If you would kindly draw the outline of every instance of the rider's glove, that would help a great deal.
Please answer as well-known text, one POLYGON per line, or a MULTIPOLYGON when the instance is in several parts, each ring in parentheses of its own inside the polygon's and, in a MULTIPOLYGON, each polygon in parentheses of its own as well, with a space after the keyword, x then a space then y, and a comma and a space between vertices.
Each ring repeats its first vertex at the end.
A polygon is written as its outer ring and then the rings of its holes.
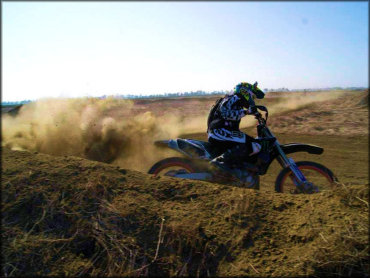
POLYGON ((256 107, 254 106, 250 106, 248 109, 248 114, 251 114, 252 115, 256 113, 257 111, 256 107))

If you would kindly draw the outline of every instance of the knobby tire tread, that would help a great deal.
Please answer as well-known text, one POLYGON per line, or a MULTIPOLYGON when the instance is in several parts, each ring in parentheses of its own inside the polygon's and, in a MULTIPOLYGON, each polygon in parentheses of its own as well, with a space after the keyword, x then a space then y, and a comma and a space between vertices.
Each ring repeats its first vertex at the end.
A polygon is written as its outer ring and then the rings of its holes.
POLYGON ((194 172, 198 169, 193 165, 193 161, 189 159, 185 158, 177 157, 170 157, 159 161, 152 166, 148 172, 148 174, 157 174, 164 169, 175 166, 184 166, 188 167, 185 169, 189 170, 189 167, 192 171, 190 172, 194 172), (161 170, 158 172, 156 171, 161 170))
MULTIPOLYGON (((333 183, 337 181, 337 179, 331 170, 329 169, 325 166, 321 164, 315 162, 309 161, 298 161, 300 162, 296 162, 297 167, 303 166, 307 166, 311 167, 316 168, 320 171, 320 170, 326 174, 330 180, 333 183)), ((290 168, 284 168, 279 174, 276 179, 275 184, 275 191, 281 193, 282 191, 282 183, 285 179, 285 176, 289 173, 287 172, 291 172, 290 168)))

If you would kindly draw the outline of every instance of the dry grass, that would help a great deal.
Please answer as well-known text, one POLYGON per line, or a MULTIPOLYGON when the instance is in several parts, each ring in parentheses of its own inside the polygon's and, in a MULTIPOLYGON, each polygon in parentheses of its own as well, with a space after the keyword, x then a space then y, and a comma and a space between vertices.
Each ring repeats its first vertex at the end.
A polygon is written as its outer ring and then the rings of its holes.
POLYGON ((370 272, 369 257, 369 203, 369 194, 368 187, 351 187, 341 184, 339 188, 335 191, 335 195, 339 198, 342 203, 349 208, 358 208, 357 213, 351 216, 345 216, 344 221, 332 226, 331 233, 328 233, 327 227, 321 229, 320 234, 324 240, 312 258, 312 262, 315 266, 317 274, 321 276, 330 275, 334 275, 346 277, 353 276, 360 276, 364 277, 368 276, 370 272))
POLYGON ((99 276, 179 275, 204 276, 208 275, 233 276, 243 275, 274 276, 318 275, 338 273, 344 275, 350 273, 364 276, 369 273, 367 236, 368 232, 368 195, 367 186, 341 187, 332 192, 313 195, 299 195, 279 194, 213 184, 167 178, 154 178, 138 172, 124 170, 118 167, 73 157, 58 157, 10 150, 3 148, 2 211, 2 263, 2 276, 40 275, 99 276))
MULTIPOLYGON (((343 98, 315 103, 297 110, 291 105, 289 113, 276 113, 271 119, 271 126, 282 141, 299 141, 321 145, 326 149, 324 155, 308 159, 307 154, 298 154, 301 160, 315 160, 330 167, 342 182, 335 190, 311 195, 276 194, 272 190, 262 191, 266 184, 272 188, 276 170, 273 165, 269 176, 263 177, 260 191, 203 182, 180 180, 169 178, 154 178, 142 173, 123 169, 119 166, 105 164, 64 154, 84 155, 83 144, 71 147, 69 138, 63 135, 60 141, 51 141, 64 130, 71 127, 67 119, 83 119, 87 127, 92 126, 97 115, 101 116, 97 139, 96 153, 110 148, 110 141, 104 141, 104 134, 113 135, 130 125, 146 123, 140 132, 148 137, 153 131, 158 136, 172 133, 151 128, 157 117, 168 108, 172 107, 168 112, 178 113, 176 123, 186 123, 184 116, 197 106, 199 119, 208 111, 213 99, 176 100, 142 101, 128 105, 110 100, 97 104, 93 100, 88 109, 85 102, 65 103, 79 109, 64 118, 62 112, 48 123, 23 129, 23 125, 13 127, 6 142, 11 148, 20 143, 23 149, 38 150, 31 147, 36 142, 46 150, 48 146, 59 148, 58 156, 22 151, 14 151, 2 146, 2 276, 63 276, 189 276, 258 276, 293 277, 306 275, 315 276, 369 276, 369 219, 367 130, 360 118, 368 115, 368 92, 362 94, 350 93, 343 98), (119 113, 123 105, 136 113, 133 121, 116 123, 121 128, 113 129, 116 125, 109 119, 125 115, 119 113), (316 122, 325 120, 337 130, 335 136, 327 136, 327 130, 314 129, 316 122), (57 120, 65 120, 62 129, 52 127, 57 120), (284 135, 286 123, 297 132, 284 135), (148 110, 153 109, 152 114, 139 114, 148 110), (68 153, 61 152, 63 146, 67 147, 68 153), (89 114, 97 109, 98 115, 89 114), (343 136, 348 132, 356 136, 343 136), (83 117, 76 111, 83 111, 83 117)), ((265 98, 264 105, 280 108, 286 98, 265 98)), ((86 137, 79 137, 79 124, 77 120, 71 131, 81 140, 94 133, 92 129, 84 129, 86 137)), ((115 161, 119 165, 126 165, 131 157, 127 156, 115 161)), ((193 130, 195 122, 175 133, 193 130)), ((193 138, 203 138, 205 133, 197 133, 193 138)), ((138 155, 137 161, 151 163, 138 155)), ((141 155, 148 153, 147 148, 141 155)))

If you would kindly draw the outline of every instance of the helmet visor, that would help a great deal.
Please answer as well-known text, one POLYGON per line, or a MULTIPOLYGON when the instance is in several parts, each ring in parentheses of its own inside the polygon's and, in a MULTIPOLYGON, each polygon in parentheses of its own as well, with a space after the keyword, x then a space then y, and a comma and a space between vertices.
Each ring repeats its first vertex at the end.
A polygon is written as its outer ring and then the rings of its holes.
POLYGON ((260 88, 255 88, 253 91, 253 92, 257 99, 263 99, 265 95, 262 90, 258 89, 260 88))

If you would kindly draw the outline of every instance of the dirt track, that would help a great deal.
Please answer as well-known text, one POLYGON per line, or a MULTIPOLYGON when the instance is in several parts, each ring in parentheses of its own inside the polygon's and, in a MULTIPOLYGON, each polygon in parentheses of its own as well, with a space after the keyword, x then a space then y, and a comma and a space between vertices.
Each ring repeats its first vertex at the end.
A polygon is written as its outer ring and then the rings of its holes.
POLYGON ((2 211, 3 275, 55 275, 68 274, 73 276, 81 274, 102 275, 130 275, 147 273, 151 275, 204 275, 233 276, 243 275, 260 276, 282 276, 321 275, 325 273, 360 274, 369 273, 367 257, 368 239, 368 187, 364 185, 347 187, 340 185, 335 191, 311 195, 279 194, 207 183, 166 178, 153 178, 142 173, 76 157, 58 157, 21 151, 13 151, 3 148, 2 211), (157 246, 159 235, 162 239, 157 246))
MULTIPOLYGON (((274 133, 280 143, 291 143, 296 142, 316 145, 324 148, 324 153, 321 155, 317 155, 305 153, 296 153, 288 155, 296 161, 314 161, 323 164, 333 171, 339 181, 348 185, 369 184, 368 159, 368 136, 361 135, 357 136, 336 136, 332 135, 322 136, 315 136, 303 134, 286 134, 274 133)), ((261 177, 261 190, 273 191, 276 177, 282 169, 275 160, 271 165, 267 174, 261 177)), ((206 134, 190 134, 185 137, 201 140, 206 140, 206 134)), ((247 134, 256 134, 255 129, 246 129, 247 134)), ((172 155, 177 155, 174 151, 172 155)))
MULTIPOLYGON (((324 153, 321 155, 315 155, 304 153, 297 153, 289 155, 295 159, 295 161, 308 160, 315 161, 324 165, 331 169, 338 178, 340 182, 350 185, 369 184, 369 174, 368 170, 369 164, 368 111, 368 94, 364 93, 348 93, 336 99, 313 103, 303 107, 282 113, 278 113, 269 117, 268 126, 278 139, 280 143, 288 143, 297 142, 316 145, 324 148, 324 153)), ((275 161, 271 166, 268 173, 261 178, 261 190, 273 190, 275 179, 282 167, 275 161)), ((179 137, 191 138, 201 140, 207 140, 207 135, 204 133, 194 133, 190 134, 184 134, 179 137)), ((256 136, 256 129, 254 125, 253 127, 244 128, 243 131, 252 136, 256 136)), ((276 104, 276 100, 274 98, 265 100, 265 106, 276 104)), ((278 103, 285 102, 282 98, 278 103)))
MULTIPOLYGON (((208 112, 214 101, 220 96, 202 98, 191 98, 148 100, 137 100, 133 101, 109 99, 104 100, 88 99, 75 99, 45 100, 23 106, 17 118, 3 117, 2 145, 14 149, 37 151, 54 155, 74 155, 94 160, 112 163, 119 166, 145 172, 157 161, 171 154, 154 147, 153 142, 157 140, 178 137, 188 137, 195 133, 198 138, 206 139, 205 132, 208 112)), ((368 135, 368 105, 364 100, 368 94, 364 92, 322 92, 306 95, 291 93, 291 97, 267 97, 259 103, 268 107, 270 112, 269 125, 274 133, 290 136, 287 141, 295 140, 294 134, 311 135, 314 141, 318 135, 323 135, 323 144, 327 135, 344 136, 352 136, 355 142, 360 138, 364 141, 368 135)), ((242 126, 255 126, 255 120, 251 116, 243 118, 242 126)), ((352 142, 348 141, 350 145, 344 146, 343 150, 350 150, 352 142)), ((310 143, 311 139, 307 137, 306 143, 310 143)), ((256 135, 254 131, 249 133, 256 135)))
MULTIPOLYGON (((324 164, 333 170, 341 182, 335 190, 312 195, 277 194, 273 192, 273 183, 279 169, 277 164, 272 165, 271 171, 263 177, 260 191, 196 181, 188 181, 162 177, 154 178, 141 172, 125 169, 118 165, 111 165, 82 158, 84 152, 76 152, 75 156, 60 154, 51 156, 34 150, 32 146, 48 146, 36 129, 15 134, 18 141, 9 141, 2 149, 2 209, 3 275, 80 275, 85 274, 105 276, 110 275, 150 275, 287 276, 336 274, 369 276, 368 237, 369 222, 368 187, 368 130, 362 125, 367 122, 368 108, 363 94, 348 94, 345 99, 330 100, 281 114, 271 115, 271 127, 281 143, 298 142, 315 144, 325 148, 324 154, 320 156, 297 154, 293 157, 298 160, 313 160, 324 164), (338 133, 333 136, 313 127, 324 117, 328 127, 338 133), (30 151, 11 151, 11 147, 18 148, 14 142, 30 146, 30 151), (297 132, 287 133, 284 125, 287 121, 297 132), (27 140, 34 140, 45 145, 27 145, 27 140), (316 112, 328 111, 336 107, 337 112, 322 114, 316 112), (295 119, 296 115, 308 117, 303 121, 295 119)), ((42 131, 53 132, 54 120, 49 118, 42 131)), ((138 118, 135 123, 146 123, 147 132, 152 131, 149 118, 138 118)), ((98 114, 111 117, 117 112, 117 108, 112 107, 98 114)), ((205 139, 205 133, 188 133, 186 137, 205 139)), ((265 99, 266 105, 276 103, 276 99, 265 99)), ((65 131, 75 127, 72 123, 60 129, 65 131)), ((254 130, 247 128, 248 134, 254 134, 254 130)), ((148 170, 149 159, 143 166, 148 170)), ((59 142, 69 146, 68 140, 59 142)), ((109 147, 99 140, 100 146, 109 147)))

